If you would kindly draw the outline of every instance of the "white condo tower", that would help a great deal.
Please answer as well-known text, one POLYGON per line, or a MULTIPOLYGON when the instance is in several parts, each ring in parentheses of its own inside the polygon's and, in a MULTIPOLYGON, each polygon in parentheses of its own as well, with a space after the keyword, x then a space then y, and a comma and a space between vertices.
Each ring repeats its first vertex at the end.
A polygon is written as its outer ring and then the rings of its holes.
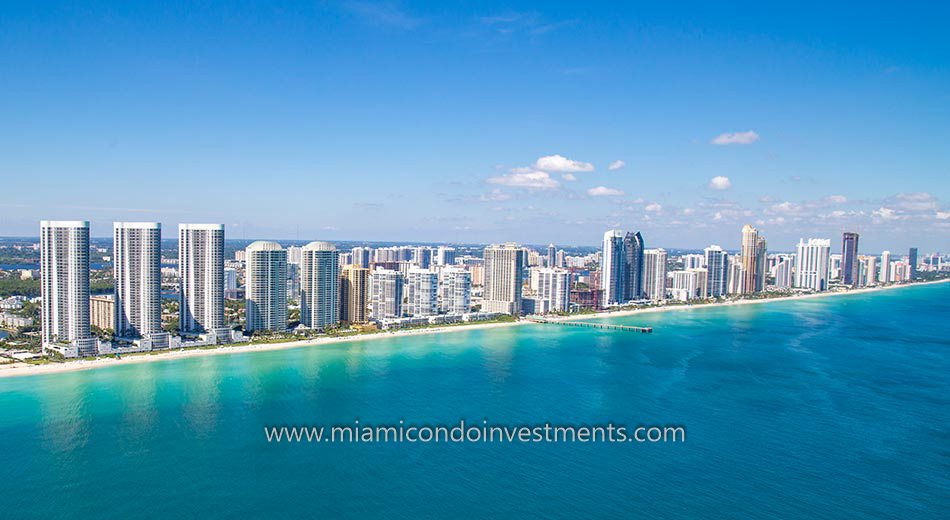
POLYGON ((339 320, 340 280, 339 254, 335 246, 326 242, 311 242, 302 248, 301 255, 300 280, 301 284, 300 303, 300 320, 303 325, 312 329, 321 329, 338 324, 339 320))
POLYGON ((188 334, 214 333, 218 340, 226 340, 228 333, 224 316, 224 226, 220 224, 179 224, 179 321, 181 333, 188 334))
POLYGON ((130 340, 140 340, 147 349, 168 348, 169 336, 161 328, 161 224, 156 222, 114 222, 114 247, 113 255, 115 286, 115 338, 130 340))
POLYGON ((89 258, 89 223, 85 221, 41 221, 40 251, 41 257, 42 333, 42 345, 44 353, 51 347, 76 348, 74 355, 81 357, 96 355, 97 340, 90 333, 89 258))
POLYGON ((284 332, 287 328, 287 253, 278 243, 266 241, 257 241, 246 247, 246 287, 245 291, 246 307, 246 329, 248 333, 264 330, 284 332))

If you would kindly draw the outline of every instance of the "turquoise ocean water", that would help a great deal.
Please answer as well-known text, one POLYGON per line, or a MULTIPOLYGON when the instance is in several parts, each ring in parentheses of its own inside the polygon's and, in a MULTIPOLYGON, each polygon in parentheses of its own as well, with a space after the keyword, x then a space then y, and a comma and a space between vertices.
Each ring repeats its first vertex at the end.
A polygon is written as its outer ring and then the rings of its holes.
POLYGON ((61 374, 0 379, 0 518, 91 518, 279 516, 404 518, 462 516, 721 518, 947 518, 950 503, 950 283, 834 298, 643 315, 608 321, 656 327, 652 336, 538 325, 275 351, 166 361, 61 374), (352 423, 357 418, 363 423, 455 423, 460 419, 497 424, 575 423, 680 424, 687 428, 687 442, 674 444, 267 444, 264 425, 352 423))

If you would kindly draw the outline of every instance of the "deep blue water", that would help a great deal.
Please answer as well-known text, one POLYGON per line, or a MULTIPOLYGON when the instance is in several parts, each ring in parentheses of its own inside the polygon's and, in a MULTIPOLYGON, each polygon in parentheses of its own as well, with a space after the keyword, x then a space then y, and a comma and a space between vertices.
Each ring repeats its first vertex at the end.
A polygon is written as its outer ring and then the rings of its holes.
POLYGON ((168 361, 54 375, 0 379, 0 481, 5 485, 0 518, 89 518, 277 516, 314 517, 355 516, 397 518, 464 516, 720 518, 947 518, 950 495, 950 283, 844 297, 644 315, 611 321, 656 327, 652 336, 538 325, 278 351, 168 361), (361 422, 453 423, 462 418, 507 424, 612 422, 686 425, 687 442, 676 444, 267 444, 262 429, 265 424, 348 423, 359 417, 361 422))

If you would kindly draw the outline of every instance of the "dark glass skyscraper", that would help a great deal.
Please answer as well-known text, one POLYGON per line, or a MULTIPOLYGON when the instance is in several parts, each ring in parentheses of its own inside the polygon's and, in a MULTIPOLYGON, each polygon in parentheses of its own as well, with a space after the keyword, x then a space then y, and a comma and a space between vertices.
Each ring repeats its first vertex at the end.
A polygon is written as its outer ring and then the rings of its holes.
POLYGON ((860 263, 857 258, 858 251, 859 237, 858 233, 852 232, 845 232, 843 236, 842 255, 841 264, 842 282, 847 285, 855 286, 859 279, 859 275, 860 263))
POLYGON ((915 247, 909 249, 908 259, 910 267, 910 279, 913 280, 917 278, 917 271, 918 251, 919 250, 915 247))
POLYGON ((624 279, 623 298, 624 302, 643 298, 644 245, 642 236, 639 232, 633 233, 627 232, 624 237, 624 266, 625 274, 624 279))

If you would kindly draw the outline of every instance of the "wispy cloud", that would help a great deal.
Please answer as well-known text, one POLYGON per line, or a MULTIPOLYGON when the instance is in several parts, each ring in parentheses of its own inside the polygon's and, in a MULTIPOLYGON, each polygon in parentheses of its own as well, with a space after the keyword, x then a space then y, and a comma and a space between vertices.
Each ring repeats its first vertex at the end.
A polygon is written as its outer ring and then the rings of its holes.
POLYGON ((555 189, 560 186, 559 182, 551 178, 548 172, 540 171, 532 171, 521 168, 512 170, 509 174, 489 178, 487 182, 493 184, 515 187, 538 189, 555 189))
POLYGON ((933 211, 938 208, 937 199, 929 193, 925 192, 919 192, 915 193, 899 193, 893 197, 893 204, 902 210, 916 212, 933 211))
POLYGON ((497 15, 485 16, 478 19, 480 23, 488 27, 493 31, 502 35, 511 35, 524 34, 530 36, 540 36, 576 24, 577 20, 570 19, 553 21, 546 19, 536 12, 510 12, 497 15))
POLYGON ((624 195, 624 191, 617 189, 611 188, 604 186, 598 186, 587 190, 587 194, 590 196, 620 196, 624 195))
POLYGON ((626 164, 623 160, 615 160, 608 165, 608 170, 613 171, 615 171, 623 168, 627 165, 626 164))
POLYGON ((719 135, 712 139, 711 143, 717 145, 727 145, 736 144, 745 145, 753 143, 759 140, 760 136, 754 131, 750 130, 745 132, 724 133, 719 135))

